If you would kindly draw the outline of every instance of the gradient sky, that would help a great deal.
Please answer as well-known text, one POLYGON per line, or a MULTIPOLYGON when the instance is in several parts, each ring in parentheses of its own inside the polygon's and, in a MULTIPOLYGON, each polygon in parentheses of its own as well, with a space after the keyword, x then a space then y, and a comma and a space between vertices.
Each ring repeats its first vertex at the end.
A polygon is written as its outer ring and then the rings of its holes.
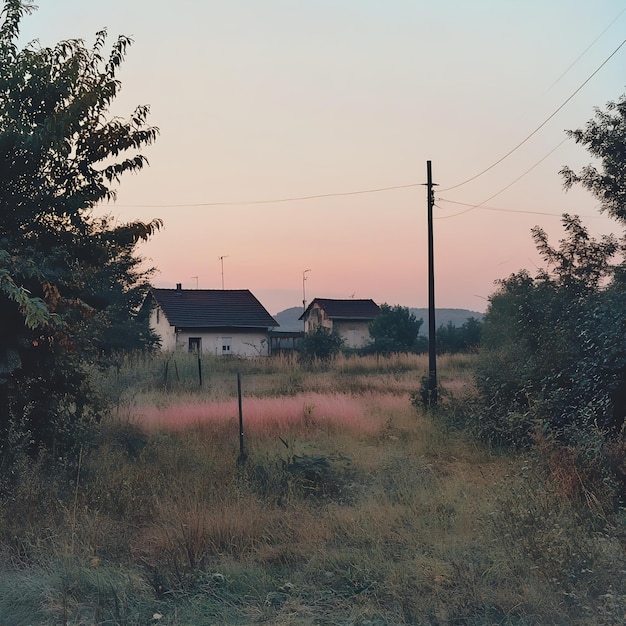
POLYGON ((626 91, 626 48, 625 44, 561 111, 507 159, 473 181, 446 192, 496 162, 551 116, 623 42, 626 31, 626 5, 623 0, 440 0, 178 0, 38 0, 39 10, 22 21, 22 41, 37 39, 46 46, 67 38, 82 38, 90 46, 97 31, 106 26, 111 40, 121 33, 135 39, 119 76, 124 86, 112 112, 125 117, 139 104, 151 105, 150 121, 162 131, 156 144, 144 151, 151 167, 122 179, 116 203, 105 208, 121 221, 162 217, 166 227, 139 250, 158 270, 153 282, 158 287, 221 288, 221 255, 226 289, 249 288, 271 313, 302 304, 303 271, 307 269, 306 297, 361 298, 413 307, 427 307, 426 192, 423 186, 382 192, 263 204, 245 202, 347 192, 426 182, 426 160, 431 160, 436 184, 435 235, 436 305, 484 311, 496 280, 523 268, 533 271, 542 263, 532 244, 530 229, 539 223, 556 243, 562 234, 559 217, 565 211, 581 215, 593 234, 621 231, 616 223, 598 213, 596 200, 581 189, 565 193, 558 172, 564 164, 576 170, 591 160, 584 149, 565 137, 564 129, 582 128, 595 111, 626 91), (486 201, 542 160, 531 172, 481 207, 468 211, 468 206, 486 201))

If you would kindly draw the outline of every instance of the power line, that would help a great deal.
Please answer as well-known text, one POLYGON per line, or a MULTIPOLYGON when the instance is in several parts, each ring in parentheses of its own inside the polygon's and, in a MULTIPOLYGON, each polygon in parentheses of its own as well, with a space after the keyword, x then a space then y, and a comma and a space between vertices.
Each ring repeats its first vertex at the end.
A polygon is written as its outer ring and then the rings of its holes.
MULTIPOLYGON (((321 194, 283 198, 246 201, 231 201, 199 203, 146 204, 138 205, 119 205, 131 208, 172 208, 218 206, 239 206, 280 203, 295 201, 303 201, 331 197, 335 197, 359 195, 411 188, 424 185, 421 183, 410 183, 410 184, 390 186, 378 188, 321 194)), ((510 187, 540 164, 544 160, 560 147, 568 139, 567 137, 541 159, 525 172, 504 188, 483 202, 486 202, 492 199, 510 187)))
POLYGON ((492 169, 503 161, 516 151, 538 132, 570 102, 582 89, 626 43, 626 38, 620 44, 573 93, 547 118, 534 130, 520 142, 504 155, 482 171, 460 183, 442 190, 443 192, 458 188, 476 179, 492 169))
MULTIPOLYGON (((539 211, 491 207, 480 205, 472 205, 474 204, 450 200, 443 198, 439 198, 438 201, 446 202, 452 204, 469 207, 468 209, 452 215, 437 217, 434 219, 446 219, 459 216, 478 208, 485 210, 497 212, 528 214, 541 215, 553 217, 561 217, 561 214, 558 215, 554 213, 539 211)), ((601 215, 581 215, 580 217, 588 219, 602 217, 601 215)), ((437 207, 442 208, 437 203, 437 207)))
MULTIPOLYGON (((408 184, 342 192, 328 193, 270 199, 243 201, 220 201, 196 203, 146 204, 118 205, 130 208, 172 208, 220 206, 239 206, 282 203, 296 201, 303 201, 331 197, 337 197, 368 194, 415 187, 424 185, 422 183, 410 183, 408 184)), ((567 104, 602 68, 619 50, 626 43, 625 39, 582 84, 542 123, 531 133, 511 150, 487 168, 470 178, 454 186, 441 190, 443 192, 450 191, 476 179, 503 161, 531 138, 567 104)), ((567 68, 555 81, 548 90, 553 87, 586 53, 622 15, 626 11, 626 7, 611 22, 567 68)), ((495 197, 514 184, 540 163, 542 159, 510 184, 483 202, 486 202, 495 197)), ((560 146, 563 142, 557 146, 544 159, 560 146)), ((479 208, 483 203, 473 206, 479 208)))
POLYGON ((318 199, 321 198, 360 195, 410 188, 420 186, 424 186, 420 183, 409 183, 411 184, 399 185, 369 189, 301 196, 288 197, 284 198, 243 201, 234 201, 195 203, 178 203, 168 204, 122 205, 131 208, 170 208, 220 206, 238 206, 281 203, 287 202, 318 199))
POLYGON ((477 208, 479 208, 511 187, 534 169, 554 152, 570 138, 566 137, 556 146, 538 161, 510 183, 478 204, 470 205, 465 205, 470 207, 470 208, 454 215, 437 218, 438 219, 445 219, 448 217, 453 217, 467 213, 477 208))
MULTIPOLYGON (((247 201, 218 202, 185 204, 181 203, 173 204, 165 204, 157 205, 153 204, 137 205, 120 205, 131 208, 170 208, 220 206, 243 206, 247 205, 281 203, 292 201, 308 200, 332 197, 336 197, 358 195, 383 192, 393 190, 412 188, 424 185, 421 183, 411 183, 409 184, 392 186, 362 190, 357 190, 346 192, 341 192, 284 198, 247 201)), ((570 138, 566 137, 556 146, 524 172, 510 183, 480 203, 473 205, 466 205, 472 208, 452 216, 440 217, 434 219, 444 219, 469 212, 471 209, 479 208, 488 201, 496 197, 511 187, 534 169, 554 152, 570 138)), ((449 202, 454 202, 447 200, 443 200, 449 202)))
POLYGON ((555 80, 547 89, 544 93, 546 93, 552 89, 578 62, 598 41, 610 28, 626 11, 625 7, 609 24, 587 47, 555 80))
MULTIPOLYGON (((411 183, 407 184, 358 190, 269 199, 242 201, 220 201, 196 203, 147 204, 135 205, 120 205, 130 208, 171 208, 221 206, 237 206, 273 204, 297 201, 304 201, 323 198, 362 195, 423 186, 423 183, 411 183)), ((476 179, 492 169, 511 155, 531 138, 565 107, 620 49, 626 42, 626 38, 567 99, 547 118, 533 131, 508 152, 488 167, 475 175, 456 185, 440 190, 444 192, 458 188, 476 179)), ((514 184, 556 150, 566 140, 564 140, 542 159, 507 186, 483 202, 489 201, 514 184)), ((589 47, 625 12, 625 8, 589 47)), ((475 209, 484 204, 474 205, 475 209)))

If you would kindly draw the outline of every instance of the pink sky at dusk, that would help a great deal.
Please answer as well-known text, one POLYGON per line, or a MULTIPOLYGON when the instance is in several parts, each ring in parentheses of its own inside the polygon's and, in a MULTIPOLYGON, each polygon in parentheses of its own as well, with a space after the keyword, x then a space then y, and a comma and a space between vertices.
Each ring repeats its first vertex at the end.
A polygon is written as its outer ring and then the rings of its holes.
POLYGON ((347 192, 426 182, 426 160, 432 160, 435 183, 436 306, 484 311, 495 280, 523 268, 533 271, 540 263, 529 232, 538 223, 557 241, 561 237, 560 213, 580 213, 593 234, 620 232, 618 225, 598 213, 595 200, 581 189, 565 193, 558 172, 565 164, 577 170, 591 158, 570 139, 548 156, 565 137, 564 130, 583 127, 595 110, 625 93, 626 45, 621 48, 563 109, 515 153, 474 181, 443 192, 490 166, 533 131, 572 95, 625 39, 626 7, 616 0, 444 1, 430 4, 416 0, 251 1, 185 0, 175 4, 152 0, 39 0, 39 10, 23 20, 22 40, 52 45, 61 39, 79 37, 91 44, 95 32, 106 26, 112 39, 122 33, 135 39, 119 76, 124 86, 112 112, 125 117, 139 104, 151 104, 150 121, 162 131, 156 144, 145 151, 150 167, 121 181, 117 202, 104 209, 123 221, 161 217, 166 227, 140 250, 159 271, 153 282, 158 287, 198 287, 221 289, 220 256, 224 256, 224 286, 228 289, 249 288, 271 313, 302 304, 302 275, 307 268, 306 297, 361 298, 414 307, 427 307, 426 192, 422 186, 383 192, 263 204, 244 202, 347 192), (504 188, 542 159, 540 164, 510 188, 474 211, 459 203, 478 204, 504 188))

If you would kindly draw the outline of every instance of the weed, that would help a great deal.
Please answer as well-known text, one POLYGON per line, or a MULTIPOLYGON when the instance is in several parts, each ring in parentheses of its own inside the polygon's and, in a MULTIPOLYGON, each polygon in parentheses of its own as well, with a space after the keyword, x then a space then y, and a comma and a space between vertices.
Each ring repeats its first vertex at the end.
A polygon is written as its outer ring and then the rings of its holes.
MULTIPOLYGON (((203 389, 186 380, 186 355, 175 355, 180 380, 163 390, 163 359, 123 362, 100 381, 119 403, 80 456, 80 466, 69 464, 53 471, 43 457, 37 463, 25 458, 3 489, 0 511, 0 623, 13 624, 223 624, 331 624, 341 626, 424 624, 510 625, 565 624, 588 626, 619 624, 626 612, 623 550, 626 522, 607 502, 593 472, 571 481, 571 469, 583 466, 562 450, 554 450, 549 464, 496 452, 452 427, 476 420, 471 391, 471 357, 445 357, 440 360, 440 382, 447 390, 440 413, 428 414, 409 403, 427 366, 425 356, 339 357, 330 363, 301 366, 291 360, 206 359, 203 389), (238 465, 236 372, 242 373, 246 462, 238 465)), ((616 467, 624 462, 619 442, 614 442, 610 458, 616 467)))

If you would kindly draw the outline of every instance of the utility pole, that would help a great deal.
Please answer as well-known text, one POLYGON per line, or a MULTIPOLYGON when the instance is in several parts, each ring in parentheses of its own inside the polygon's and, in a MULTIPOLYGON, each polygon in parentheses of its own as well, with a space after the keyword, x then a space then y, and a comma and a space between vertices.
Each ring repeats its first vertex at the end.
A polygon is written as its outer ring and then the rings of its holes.
POLYGON ((304 314, 306 311, 306 301, 305 282, 307 279, 306 274, 311 271, 310 269, 306 269, 305 271, 304 269, 302 276, 303 298, 303 331, 306 332, 306 322, 304 318, 304 314))
POLYGON ((223 255, 219 257, 219 259, 221 263, 221 287, 223 291, 224 289, 224 258, 228 257, 230 255, 223 255))
POLYGON ((429 320, 429 359, 428 394, 426 400, 427 405, 431 407, 435 407, 437 403, 437 380, 436 347, 435 303, 434 286, 434 257, 433 234, 433 216, 434 196, 432 176, 431 160, 427 161, 427 196, 428 218, 428 298, 429 320))

